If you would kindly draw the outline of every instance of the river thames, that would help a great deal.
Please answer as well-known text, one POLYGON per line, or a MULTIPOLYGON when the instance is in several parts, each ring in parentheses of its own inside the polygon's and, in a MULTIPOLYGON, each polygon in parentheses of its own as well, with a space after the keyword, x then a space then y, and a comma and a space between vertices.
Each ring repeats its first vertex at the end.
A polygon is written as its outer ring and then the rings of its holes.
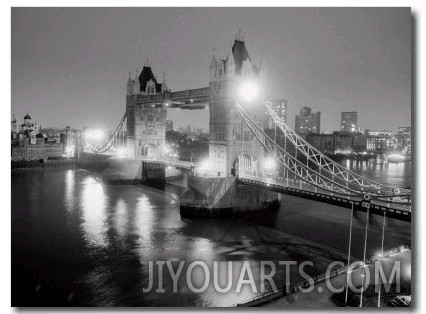
MULTIPOLYGON (((323 274, 331 261, 346 261, 347 257, 350 215, 350 210, 326 204, 282 194, 281 207, 277 212, 250 213, 242 217, 229 219, 182 219, 179 212, 179 197, 184 188, 168 183, 164 191, 141 185, 114 185, 103 182, 97 174, 77 168, 67 169, 51 167, 40 170, 20 170, 12 172, 12 306, 228 306, 252 297, 255 293, 245 287, 240 293, 236 293, 237 271, 244 261, 249 261, 254 275, 258 279, 260 261, 297 261, 313 261, 314 267, 306 272, 311 275, 323 274), (168 272, 164 276, 164 293, 155 293, 158 273, 148 274, 148 261, 172 261, 176 270, 178 261, 185 261, 184 270, 191 261, 204 261, 208 266, 218 260, 221 273, 222 286, 226 285, 227 261, 233 261, 233 285, 230 292, 222 294, 209 287, 203 293, 194 293, 187 287, 185 279, 179 280, 177 292, 173 293, 173 283, 168 272), (154 281, 154 290, 145 294, 142 289, 148 286, 150 275, 154 281)), ((411 163, 390 164, 386 166, 344 161, 345 166, 385 184, 411 188, 411 163)), ((404 243, 411 243, 411 223, 387 219, 384 246, 386 250, 404 243)), ((354 259, 362 259, 366 217, 365 213, 355 213, 352 240, 352 255, 354 259)), ((382 217, 370 216, 367 256, 381 250, 382 217)), ((284 269, 278 269, 275 278, 277 286, 283 285, 284 269)), ((202 278, 195 273, 195 285, 202 285, 202 278)), ((292 281, 299 281, 297 272, 292 272, 292 281)))

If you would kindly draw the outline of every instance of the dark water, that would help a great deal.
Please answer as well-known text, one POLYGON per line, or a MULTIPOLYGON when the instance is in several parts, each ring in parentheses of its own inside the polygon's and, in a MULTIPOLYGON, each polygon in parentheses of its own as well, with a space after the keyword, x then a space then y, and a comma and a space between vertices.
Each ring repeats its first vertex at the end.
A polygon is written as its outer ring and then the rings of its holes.
MULTIPOLYGON (((331 261, 346 259, 348 240, 350 211, 338 207, 284 195, 278 213, 266 212, 247 215, 243 218, 194 220, 181 219, 179 211, 179 195, 182 189, 170 184, 164 192, 144 186, 110 185, 103 182, 94 174, 80 169, 43 169, 12 172, 12 306, 227 306, 252 296, 252 291, 245 286, 240 294, 234 291, 243 261, 249 261, 257 280, 260 261, 314 261, 314 266, 310 274, 322 274, 331 261), (188 289, 185 279, 187 265, 192 261, 205 261, 210 267, 213 261, 219 261, 220 276, 219 282, 226 286, 226 262, 233 261, 233 285, 230 293, 223 294, 216 292, 210 285, 205 292, 195 293, 188 289), (186 261, 177 292, 173 294, 171 278, 165 266, 164 293, 143 293, 142 288, 147 287, 149 278, 148 261, 168 261, 173 261, 176 270, 178 261, 186 261)), ((403 186, 410 186, 411 174, 410 164, 394 164, 387 167, 348 163, 351 167, 384 183, 403 186)), ((402 243, 410 242, 411 224, 388 219, 386 229, 385 247, 390 248, 402 243)), ((362 257, 365 214, 355 214, 352 251, 355 258, 362 257)), ((382 218, 371 215, 369 230, 368 253, 372 254, 380 248, 382 218)), ((200 287, 203 281, 203 273, 194 271, 194 285, 200 287)), ((283 270, 277 269, 277 286, 283 276, 283 270)), ((154 272, 154 289, 157 288, 158 272, 154 272)))

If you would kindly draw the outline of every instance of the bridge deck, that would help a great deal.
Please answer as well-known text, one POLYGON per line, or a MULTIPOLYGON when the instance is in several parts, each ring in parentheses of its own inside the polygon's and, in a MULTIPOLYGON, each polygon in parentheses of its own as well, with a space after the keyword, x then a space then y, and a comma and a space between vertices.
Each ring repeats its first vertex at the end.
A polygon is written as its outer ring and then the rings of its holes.
MULTIPOLYGON (((239 176, 237 180, 238 183, 257 187, 284 194, 288 194, 334 205, 346 208, 351 208, 351 204, 353 201, 354 209, 355 210, 367 212, 367 208, 363 206, 361 197, 347 196, 340 194, 328 192, 324 190, 318 189, 308 184, 305 184, 299 180, 295 180, 289 179, 283 182, 275 180, 268 180, 260 178, 239 176)), ((385 212, 387 217, 405 221, 411 222, 411 205, 388 203, 378 200, 372 200, 369 213, 383 216, 385 212)))
POLYGON ((169 166, 182 170, 189 171, 194 168, 196 164, 194 162, 184 161, 183 161, 173 158, 162 157, 153 159, 154 158, 149 157, 147 158, 142 158, 141 160, 146 163, 152 164, 156 164, 160 165, 169 166))

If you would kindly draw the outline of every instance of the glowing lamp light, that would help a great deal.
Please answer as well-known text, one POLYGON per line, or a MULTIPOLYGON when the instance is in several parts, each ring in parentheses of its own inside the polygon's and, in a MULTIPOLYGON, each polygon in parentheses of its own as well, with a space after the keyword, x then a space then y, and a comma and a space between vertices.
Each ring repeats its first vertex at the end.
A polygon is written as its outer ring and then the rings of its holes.
POLYGON ((92 140, 95 141, 99 141, 103 139, 104 137, 104 132, 100 129, 90 129, 85 131, 85 135, 86 139, 92 140))
POLYGON ((243 82, 242 82, 239 88, 238 93, 239 98, 243 101, 248 102, 252 101, 258 97, 259 93, 259 88, 257 84, 253 81, 245 81, 243 82))
POLYGON ((65 147, 65 152, 64 157, 70 157, 74 154, 75 148, 75 146, 73 145, 69 145, 65 147))
POLYGON ((119 158, 125 158, 126 156, 126 149, 123 147, 119 148, 118 148, 116 152, 116 157, 119 158))
POLYGON ((401 160, 405 158, 405 156, 400 154, 391 154, 390 156, 389 154, 389 159, 392 159, 401 160))
POLYGON ((200 169, 204 170, 208 170, 210 167, 211 166, 209 161, 207 160, 203 160, 205 161, 202 161, 200 165, 200 169))
POLYGON ((197 166, 198 170, 198 171, 202 172, 200 173, 207 173, 209 172, 211 168, 211 164, 209 160, 208 159, 204 159, 206 160, 201 161, 198 167, 197 166))
POLYGON ((276 168, 276 164, 275 160, 271 157, 267 157, 266 159, 265 157, 264 164, 264 169, 267 170, 274 170, 276 168))

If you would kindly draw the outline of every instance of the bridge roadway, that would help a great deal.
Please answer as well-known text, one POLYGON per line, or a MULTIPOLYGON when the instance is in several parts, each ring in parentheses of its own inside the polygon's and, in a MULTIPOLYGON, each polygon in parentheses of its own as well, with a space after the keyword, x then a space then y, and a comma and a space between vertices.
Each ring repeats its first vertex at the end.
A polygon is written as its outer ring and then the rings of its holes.
POLYGON ((183 161, 179 160, 175 158, 165 157, 151 158, 153 157, 142 157, 141 160, 146 163, 153 164, 168 166, 173 167, 182 171, 190 171, 195 168, 197 164, 193 162, 183 161))
MULTIPOLYGON (((361 196, 351 196, 338 193, 334 193, 315 187, 300 180, 278 177, 274 178, 270 177, 266 177, 252 176, 244 174, 237 177, 237 181, 238 183, 261 188, 280 193, 292 195, 330 204, 346 208, 351 208, 353 201, 354 210, 367 212, 367 208, 363 206, 363 200, 361 196)), ((409 222, 411 222, 411 203, 394 203, 376 199, 371 201, 370 209, 370 213, 383 216, 385 212, 387 217, 409 222)))
MULTIPOLYGON (((330 204, 346 208, 351 208, 353 202, 354 210, 366 212, 367 208, 363 206, 363 200, 361 196, 351 196, 339 193, 333 193, 316 187, 306 183, 301 180, 278 177, 265 177, 246 175, 248 174, 240 175, 237 178, 237 183, 256 187, 284 194, 287 194, 330 204)), ((409 222, 411 222, 411 203, 394 203, 376 199, 371 201, 370 210, 370 214, 383 215, 385 212, 387 217, 409 222)), ((174 158, 162 157, 158 158, 143 158, 142 160, 147 163, 156 164, 173 167, 183 171, 193 172, 197 167, 197 163, 179 160, 174 158)))

